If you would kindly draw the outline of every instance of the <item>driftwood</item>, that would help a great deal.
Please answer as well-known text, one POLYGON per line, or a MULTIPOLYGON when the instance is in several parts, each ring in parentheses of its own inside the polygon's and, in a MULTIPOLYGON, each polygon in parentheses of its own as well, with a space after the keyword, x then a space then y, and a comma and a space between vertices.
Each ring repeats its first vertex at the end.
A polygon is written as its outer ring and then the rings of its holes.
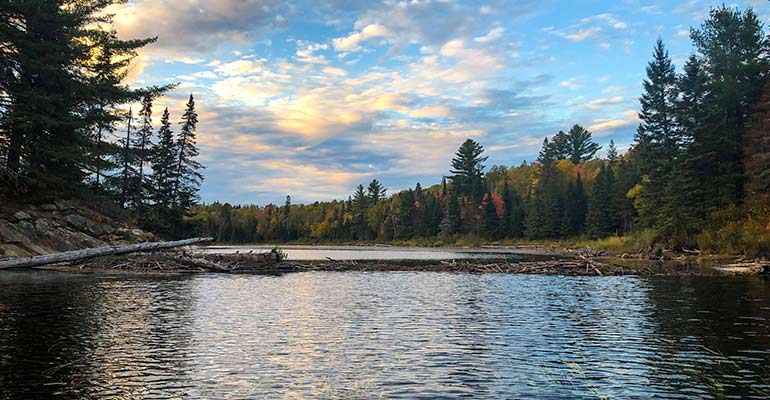
POLYGON ((41 266, 45 265, 77 261, 101 256, 114 255, 161 250, 207 242, 212 241, 214 238, 207 237, 205 238, 195 238, 177 241, 167 242, 151 242, 134 244, 119 246, 110 246, 71 251, 21 258, 13 258, 0 260, 0 269, 41 266))

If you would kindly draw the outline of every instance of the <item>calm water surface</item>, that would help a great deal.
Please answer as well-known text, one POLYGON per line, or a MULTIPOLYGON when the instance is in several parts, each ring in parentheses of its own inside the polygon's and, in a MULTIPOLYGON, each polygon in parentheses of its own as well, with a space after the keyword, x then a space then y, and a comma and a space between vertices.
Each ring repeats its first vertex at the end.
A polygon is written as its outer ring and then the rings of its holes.
POLYGON ((758 279, 582 277, 430 273, 345 273, 317 272, 270 276, 244 275, 199 275, 179 277, 112 277, 46 272, 4 272, 0 274, 0 398, 409 398, 673 398, 770 398, 770 283, 758 279))

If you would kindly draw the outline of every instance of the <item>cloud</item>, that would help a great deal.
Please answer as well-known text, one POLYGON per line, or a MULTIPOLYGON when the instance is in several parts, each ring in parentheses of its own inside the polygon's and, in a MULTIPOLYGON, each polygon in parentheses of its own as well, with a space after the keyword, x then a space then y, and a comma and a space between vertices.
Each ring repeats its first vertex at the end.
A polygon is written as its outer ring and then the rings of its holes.
POLYGON ((613 129, 634 125, 639 123, 638 112, 637 110, 628 110, 623 112, 622 112, 620 116, 616 118, 603 118, 595 119, 592 124, 588 129, 599 134, 596 136, 603 136, 613 129))
POLYGON ((599 98, 591 101, 585 104, 586 107, 592 109, 601 109, 605 107, 620 104, 625 101, 624 97, 620 96, 609 98, 599 98))
POLYGON ((215 71, 229 76, 244 75, 249 75, 257 73, 263 70, 262 65, 263 61, 256 60, 242 60, 244 59, 222 64, 216 67, 215 71))
POLYGON ((580 29, 574 33, 565 35, 564 37, 572 41, 582 41, 595 36, 601 31, 601 27, 588 27, 590 28, 580 29))
POLYGON ((226 43, 245 43, 260 34, 285 27, 287 22, 286 17, 293 13, 292 8, 285 2, 278 0, 246 1, 242 0, 208 0, 186 1, 156 0, 139 0, 139 1, 113 5, 106 10, 115 15, 114 24, 121 37, 134 38, 158 36, 158 41, 154 48, 183 52, 192 51, 200 53, 216 48, 226 43))
POLYGON ((359 32, 353 33, 346 37, 338 38, 333 39, 332 43, 335 50, 342 52, 353 52, 361 49, 361 43, 376 38, 388 37, 391 33, 389 29, 382 25, 374 24, 370 24, 365 27, 359 32))
POLYGON ((474 41, 478 43, 488 43, 496 40, 502 37, 505 28, 498 26, 489 31, 486 35, 474 38, 474 41))

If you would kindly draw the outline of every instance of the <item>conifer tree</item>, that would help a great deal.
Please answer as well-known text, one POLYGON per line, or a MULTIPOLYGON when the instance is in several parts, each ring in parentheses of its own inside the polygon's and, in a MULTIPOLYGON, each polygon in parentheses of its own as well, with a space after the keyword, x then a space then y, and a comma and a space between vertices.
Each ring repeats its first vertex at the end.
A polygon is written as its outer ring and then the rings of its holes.
POLYGON ((458 198, 453 184, 448 190, 446 198, 445 209, 440 226, 440 235, 445 237, 459 233, 460 229, 460 222, 458 198))
POLYGON ((495 206, 491 192, 487 192, 482 207, 483 207, 483 211, 481 215, 481 231, 480 229, 481 236, 487 239, 493 240, 498 238, 500 221, 497 212, 496 206, 495 206))
POLYGON ((151 157, 153 128, 152 123, 152 111, 153 99, 150 93, 146 93, 142 99, 142 107, 138 115, 139 119, 139 129, 133 139, 133 146, 134 160, 136 164, 137 182, 133 190, 132 196, 134 200, 134 206, 138 209, 142 207, 149 196, 146 194, 145 169, 149 163, 151 157))
MULTIPOLYGON (((581 126, 576 124, 569 131, 565 136, 563 145, 557 145, 560 147, 564 146, 565 155, 569 157, 573 164, 579 164, 580 162, 592 159, 601 146, 594 142, 593 141, 591 132, 581 126)), ((556 160, 560 158, 558 153, 553 155, 556 160)))
POLYGON ((156 205, 162 208, 170 208, 174 200, 174 195, 173 190, 176 179, 175 173, 176 169, 178 151, 177 146, 171 126, 168 108, 165 108, 161 118, 161 124, 158 133, 158 143, 152 147, 151 166, 153 173, 151 177, 153 190, 153 199, 156 205))
POLYGON ((353 216, 352 223, 353 232, 354 237, 360 240, 365 240, 369 239, 369 230, 367 222, 367 215, 370 205, 370 198, 367 194, 363 185, 358 185, 351 200, 349 200, 351 205, 351 211, 353 216))
POLYGON ((380 200, 385 198, 387 191, 380 183, 377 179, 373 179, 368 186, 367 191, 369 197, 372 203, 372 204, 376 204, 380 200))
POLYGON ((614 140, 610 140, 607 153, 607 160, 612 164, 618 161, 619 155, 617 149, 615 145, 614 140))
POLYGON ((565 236, 580 235, 583 231, 586 223, 587 205, 587 198, 584 190, 580 173, 578 172, 575 183, 571 182, 568 185, 562 225, 561 234, 565 236))
POLYGON ((593 192, 589 200, 586 227, 587 232, 590 238, 594 239, 606 237, 616 232, 617 220, 615 211, 614 192, 614 176, 612 170, 607 168, 602 164, 598 175, 594 184, 593 192))
POLYGON ((204 168, 195 158, 199 153, 196 142, 196 130, 198 119, 198 115, 195 109, 195 101, 191 93, 180 123, 181 127, 176 146, 177 154, 177 162, 174 173, 174 205, 183 210, 187 209, 198 199, 198 189, 203 177, 199 170, 204 168))
POLYGON ((656 226, 663 205, 667 183, 671 178, 671 163, 678 155, 681 142, 681 133, 676 124, 675 106, 678 94, 675 69, 661 39, 657 39, 652 60, 647 67, 647 79, 643 81, 644 93, 640 99, 641 109, 639 116, 642 122, 638 129, 636 138, 642 170, 647 177, 644 182, 637 203, 641 221, 644 226, 656 226))
POLYGON ((483 191, 483 171, 485 167, 483 164, 488 158, 487 156, 482 156, 484 151, 483 146, 471 139, 467 139, 458 150, 452 161, 452 182, 458 196, 468 196, 474 199, 480 199, 483 191))

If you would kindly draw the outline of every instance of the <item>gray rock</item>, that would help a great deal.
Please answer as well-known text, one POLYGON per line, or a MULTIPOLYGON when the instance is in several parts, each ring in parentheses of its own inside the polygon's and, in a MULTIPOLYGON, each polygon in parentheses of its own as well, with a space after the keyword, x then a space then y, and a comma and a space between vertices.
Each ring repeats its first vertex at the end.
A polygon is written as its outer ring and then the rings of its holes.
POLYGON ((58 209, 58 207, 56 205, 52 204, 42 204, 44 205, 40 205, 39 208, 44 211, 57 211, 58 209))
POLYGON ((101 236, 105 233, 101 226, 93 221, 78 214, 71 214, 64 217, 64 220, 72 226, 82 232, 97 237, 101 236))
POLYGON ((35 221, 35 232, 42 235, 56 228, 58 224, 52 220, 45 218, 41 218, 35 221))
POLYGON ((76 208, 76 204, 74 202, 66 200, 56 200, 55 203, 59 210, 70 210, 76 208))
POLYGON ((103 230, 106 235, 112 235, 116 230, 115 228, 109 225, 103 224, 101 226, 103 230))
POLYGON ((19 211, 15 213, 14 212, 13 216, 15 219, 19 221, 28 220, 32 218, 32 216, 27 213, 23 211, 19 211))
POLYGON ((15 224, 16 229, 18 230, 28 237, 33 238, 35 237, 35 229, 33 225, 30 221, 21 221, 15 224))

